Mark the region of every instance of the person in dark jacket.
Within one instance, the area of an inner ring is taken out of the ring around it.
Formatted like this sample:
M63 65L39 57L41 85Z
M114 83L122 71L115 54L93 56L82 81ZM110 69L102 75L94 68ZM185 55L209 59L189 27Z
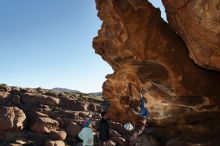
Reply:
M102 112L101 114L102 118L99 123L97 131L99 132L99 140L101 144L101 146L107 146L109 143L110 136L109 135L109 124L107 120L108 118L105 112Z

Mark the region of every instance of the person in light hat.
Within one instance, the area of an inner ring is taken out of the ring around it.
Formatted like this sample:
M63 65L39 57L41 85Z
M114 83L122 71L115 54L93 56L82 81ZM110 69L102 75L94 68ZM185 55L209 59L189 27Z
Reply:
M93 146L94 144L93 139L94 141L94 137L92 127L92 121L89 119L85 119L83 122L83 124L84 128L79 132L78 136L82 141L83 139L83 146Z
M129 131L132 131L133 129L133 125L130 123L125 123L124 126L125 129Z
M140 136L143 132L145 128L146 124L146 120L147 119L143 120L143 125L138 129L134 130L134 126L130 123L126 123L125 122L124 127L127 131L127 135L125 136L126 138L126 146L138 146L138 140L139 134Z

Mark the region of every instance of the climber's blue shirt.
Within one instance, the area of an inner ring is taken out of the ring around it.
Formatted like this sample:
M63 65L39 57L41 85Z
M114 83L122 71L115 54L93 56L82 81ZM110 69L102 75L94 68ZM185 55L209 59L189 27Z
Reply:
M140 112L140 116L145 117L147 117L149 114L147 107L146 109L144 105L145 104L145 100L141 95L140 107L141 111Z

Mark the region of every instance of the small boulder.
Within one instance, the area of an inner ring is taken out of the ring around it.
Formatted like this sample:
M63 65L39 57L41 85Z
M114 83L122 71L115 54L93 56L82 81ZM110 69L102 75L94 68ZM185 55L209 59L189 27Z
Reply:
M9 100L8 95L9 97L9 93L7 92L1 92L0 90L0 104L4 105L8 104Z
M97 111L97 107L96 104L92 103L90 103L88 107L89 112L90 111L94 111L93 112Z
M12 104L18 105L21 104L20 96L15 94L11 94L10 97Z
M83 111L79 113L79 117L82 117L84 120L84 118L88 118L90 114L90 112L87 112Z
M92 118L97 119L101 119L101 115L98 113L93 113Z
M59 141L48 140L45 142L45 146L65 146L65 145L64 141L61 141L57 140Z
M7 92L0 92L0 100L2 100L6 98L7 98L9 93Z
M61 130L59 131L51 131L50 133L50 137L54 140L60 140L64 141L66 139L67 133L65 131Z
M109 142L109 146L115 146L116 144L116 143L110 140Z
M2 107L4 108L0 108L0 130L3 131L18 131L22 130L24 126L24 122L26 118L26 116L25 114L22 110L17 107Z
M61 102L64 107L70 109L74 111L88 111L88 103L86 103L79 101L76 100L66 96L62 96L61 98Z
M59 124L56 120L52 119L49 117L48 116L48 115L42 113L36 112L36 114L31 117L32 125L31 123L30 129L36 132L45 133L50 133L52 131L57 131L55 130L59 129Z
M0 84L0 92L10 92L11 91L11 87L9 87L5 84Z
M68 135L73 136L79 135L77 134L81 131L82 127L74 122L71 122L68 126L66 130Z

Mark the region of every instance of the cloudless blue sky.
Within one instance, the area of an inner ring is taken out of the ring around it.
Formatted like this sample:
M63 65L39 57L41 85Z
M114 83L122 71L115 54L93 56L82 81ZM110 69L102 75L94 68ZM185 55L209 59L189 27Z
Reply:
M105 80L105 75L112 73L112 69L107 63L103 61L99 55L96 55L92 46L92 40L97 34L98 28L100 30L101 22L96 15L95 0L0 0L0 83L5 83L12 86L29 87L40 87L50 89L54 87L60 87L73 89L85 92L92 92L101 91L102 84ZM163 7L160 1L154 2L156 0L151 0L155 6Z

